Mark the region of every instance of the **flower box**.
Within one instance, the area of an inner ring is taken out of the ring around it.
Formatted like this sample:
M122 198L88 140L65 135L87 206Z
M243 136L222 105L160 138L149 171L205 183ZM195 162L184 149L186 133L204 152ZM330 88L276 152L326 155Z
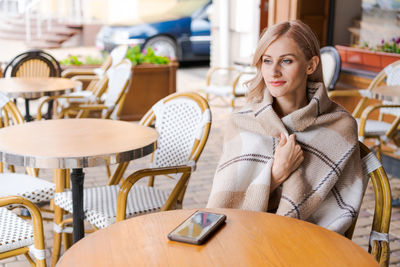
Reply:
M179 64L175 61L171 61L170 63L164 65L150 64L141 64L132 67L132 80L128 92L122 105L118 113L118 117L120 120L135 121L140 120L147 111L159 100L176 91L176 72Z
M400 59L400 54L392 53L380 52L372 51L365 49L358 48L346 46L337 45L335 46L339 53L341 58L342 63L342 67L347 68L351 68L363 70L376 72L380 72L383 68L392 63Z

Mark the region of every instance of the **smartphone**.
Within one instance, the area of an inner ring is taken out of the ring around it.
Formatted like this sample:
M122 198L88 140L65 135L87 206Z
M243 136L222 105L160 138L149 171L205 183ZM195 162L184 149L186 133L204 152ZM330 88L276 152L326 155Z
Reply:
M170 240L182 242L199 245L204 243L207 239L213 233L224 223L226 219L226 215L201 211L197 211L188 218L181 224L170 233L167 235Z

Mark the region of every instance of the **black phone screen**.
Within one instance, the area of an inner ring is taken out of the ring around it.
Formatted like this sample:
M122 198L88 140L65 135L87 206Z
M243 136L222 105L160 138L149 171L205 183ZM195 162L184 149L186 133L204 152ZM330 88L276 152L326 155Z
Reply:
M209 233L211 233L217 226L225 221L226 216L222 214L211 213L209 212L198 211L192 215L174 230L169 234L169 238L176 241L180 241L198 244L202 243Z

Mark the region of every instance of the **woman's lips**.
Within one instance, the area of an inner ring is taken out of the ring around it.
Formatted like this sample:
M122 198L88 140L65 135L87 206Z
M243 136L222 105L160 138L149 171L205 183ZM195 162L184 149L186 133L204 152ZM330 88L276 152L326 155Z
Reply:
M281 86L287 82L284 81L271 81L270 83L269 81L270 85L271 85L276 87Z

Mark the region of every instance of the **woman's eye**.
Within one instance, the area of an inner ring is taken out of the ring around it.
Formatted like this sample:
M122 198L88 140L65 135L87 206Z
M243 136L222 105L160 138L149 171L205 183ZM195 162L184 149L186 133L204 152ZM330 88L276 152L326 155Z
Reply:
M291 59L284 59L283 58L282 63L287 64L289 64L293 62Z
M273 62L269 59L265 59L262 61L266 64L270 64Z

